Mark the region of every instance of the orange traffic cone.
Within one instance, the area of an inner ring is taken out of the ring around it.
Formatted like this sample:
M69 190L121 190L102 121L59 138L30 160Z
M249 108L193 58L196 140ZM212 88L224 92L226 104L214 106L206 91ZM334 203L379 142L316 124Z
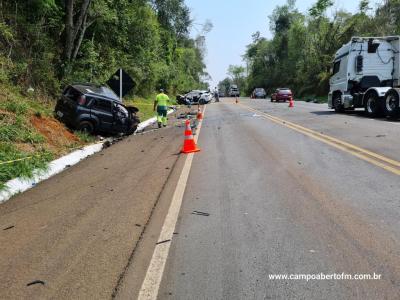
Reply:
M186 154L200 151L200 150L197 146L194 140L192 132L190 125L190 121L188 120L186 120L185 138L183 147L181 151L181 153L185 153Z
M289 100L289 106L287 107L292 108L294 107L294 102L292 96Z
M198 108L197 119L198 120L202 120L203 119L203 115L200 108Z
M185 136L189 136L192 135L192 131L191 127L190 122L191 121L187 120L185 122Z
M238 97L237 96L235 101L237 105L239 102Z

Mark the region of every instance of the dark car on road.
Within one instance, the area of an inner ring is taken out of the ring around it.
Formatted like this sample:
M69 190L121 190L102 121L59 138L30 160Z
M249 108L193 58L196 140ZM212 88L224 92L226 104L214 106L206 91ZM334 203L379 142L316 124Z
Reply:
M252 98L257 99L257 98L261 98L265 99L267 95L265 90L263 89L265 88L255 88L252 94Z
M292 91L288 88L279 88L272 94L271 98L271 102L275 101L278 102L282 101L285 102L291 100L289 99L293 97Z
M116 94L110 88L103 86L98 86L91 84L74 84L66 87L63 92L61 97L58 101L55 108L55 116L69 127L91 134L99 132L110 134L131 134L135 132L140 121L136 115L138 108L131 106L124 106Z

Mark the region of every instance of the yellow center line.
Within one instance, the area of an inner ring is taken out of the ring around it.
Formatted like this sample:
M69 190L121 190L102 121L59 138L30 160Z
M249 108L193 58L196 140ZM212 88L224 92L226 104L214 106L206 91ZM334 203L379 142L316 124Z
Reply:
M400 162L370 151L333 137L329 136L299 125L279 118L275 116L270 115L261 111L248 106L244 104L239 103L239 105L248 110L261 115L264 118L294 130L312 138L334 147L357 157L370 163L380 167L388 171L397 175L400 175Z

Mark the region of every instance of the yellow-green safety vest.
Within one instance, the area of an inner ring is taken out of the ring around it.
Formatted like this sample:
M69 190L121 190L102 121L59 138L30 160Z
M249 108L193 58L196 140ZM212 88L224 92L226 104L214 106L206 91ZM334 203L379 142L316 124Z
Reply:
M157 104L159 106L168 106L169 98L166 94L162 93L161 93L159 94L158 94L156 98Z

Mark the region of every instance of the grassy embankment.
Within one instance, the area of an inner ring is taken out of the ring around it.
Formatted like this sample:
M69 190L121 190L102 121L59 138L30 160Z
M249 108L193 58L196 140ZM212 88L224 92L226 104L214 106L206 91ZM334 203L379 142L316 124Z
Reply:
M4 183L9 180L16 177L30 177L35 169L45 169L48 162L86 144L91 143L95 141L95 137L85 135L79 132L72 132L54 118L53 115L55 100L42 95L23 93L16 88L6 85L0 85L0 190L4 187ZM154 116L153 107L153 101L155 94L147 99L138 97L123 101L125 105L132 105L139 108L139 115L141 122Z
M94 138L80 133L74 133L70 131L62 124L54 119L52 115L55 101L42 95L22 93L18 89L4 84L0 86L0 189L4 188L4 183L9 180L16 177L31 177L34 169L45 169L48 162L86 144L94 141Z

